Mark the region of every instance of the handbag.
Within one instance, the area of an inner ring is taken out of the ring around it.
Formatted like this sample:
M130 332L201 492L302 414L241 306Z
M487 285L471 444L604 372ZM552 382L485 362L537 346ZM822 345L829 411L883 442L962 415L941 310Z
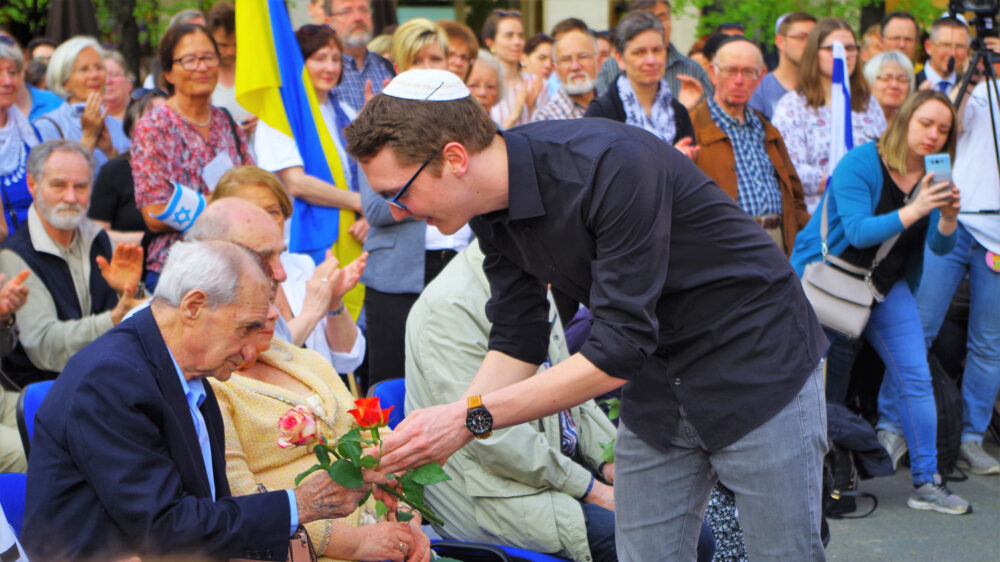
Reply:
M828 203L830 196L829 192L823 199L820 225L822 260L808 264L805 268L801 280L804 291L820 322L824 327L852 339L860 337L869 319L873 302L882 302L884 298L873 285L871 277L873 271L889 252L900 235L895 235L881 244L870 267L866 269L853 265L838 257L829 254L827 242L828 228ZM919 184L907 199L914 197L920 190Z
M287 560L287 562L318 562L318 557L314 549L309 535L304 526L300 524L290 539ZM228 562L249 562L257 559L237 558L230 558ZM263 493L267 491L263 484L258 483L258 492Z

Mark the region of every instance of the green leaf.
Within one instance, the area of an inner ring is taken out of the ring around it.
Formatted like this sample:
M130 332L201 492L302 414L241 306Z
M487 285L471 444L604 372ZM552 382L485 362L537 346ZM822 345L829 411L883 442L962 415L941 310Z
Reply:
M435 562L462 562L460 561L452 558L439 556L436 558L434 558Z
M359 429L360 428L354 427L337 440L341 443L348 442L352 442L359 443L363 440Z
M379 519L383 519L388 512L388 508L382 500L377 500L375 506L376 517Z
M615 459L615 455L614 450L615 441L614 439L609 443L600 443L603 450L601 456L602 460L607 463L613 463Z
M348 461L342 460L335 462L328 472L330 476L335 482L344 487L353 489L361 487L364 483L361 470Z
M373 457L369 455L364 455L360 460L360 464L362 468L371 469L375 467L378 463L378 460Z
M322 465L329 466L330 462L330 455L329 450L327 446L323 444L316 444L314 448L314 452L317 458Z
M297 475L294 481L295 486L298 486L302 480L314 472L318 470L322 469L322 466L318 464L311 466L308 470Z
M406 496L407 500L416 504L423 504L424 500L424 486L414 481L412 477L408 477L404 476L400 481L402 485L404 495Z
M421 466L411 471L412 475L413 481L419 484L426 486L451 480L451 479L437 462L433 462Z
M368 500L371 496L373 491L369 490L369 492L364 496L362 500L359 501L358 506L359 507L363 506Z
M414 516L411 512L407 511L397 511L396 517L398 521L404 523L412 520Z
M345 441L341 440L338 445L337 449L341 457L348 459L356 466L360 466L359 462L362 455L362 448L360 442L356 441Z
M618 419L620 412L620 399L614 398L605 400L601 402L608 407L608 418L611 420Z

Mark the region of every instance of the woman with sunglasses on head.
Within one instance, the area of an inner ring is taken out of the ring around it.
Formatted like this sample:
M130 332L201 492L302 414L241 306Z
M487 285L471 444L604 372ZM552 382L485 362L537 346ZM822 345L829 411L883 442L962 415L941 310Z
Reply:
M98 168L115 156L129 148L129 139L124 133L121 121L110 115L104 101L106 86L105 52L94 38L79 36L66 40L53 53L46 71L46 82L50 90L69 102L33 121L43 140L64 139L78 141L94 155Z
M131 151L126 151L101 167L94 182L88 217L107 231L114 243L124 243L141 244L147 229L142 216L135 203L134 186L131 161ZM165 104L168 97L167 93L159 89L147 90L143 88L132 92L131 97L124 114L123 127L126 134L130 136L135 126L145 114Z
M17 105L17 101L20 90L23 86L24 72L24 60L21 50L11 42L2 41L0 45L0 203L3 207L4 222L0 223L5 237L13 234L18 227L26 222L28 209L32 202L32 197L27 189L26 168L27 157L32 147L41 142L37 131L28 121Z
M306 173L301 152L293 139L262 121L258 122L254 141L260 167L277 175L298 204L313 208L315 213L325 213L334 210L348 210L360 214L362 210L359 186L361 173L356 162L347 155L341 131L354 118L355 113L347 103L339 99L335 87L341 82L343 45L334 30L327 25L306 24L295 33L304 60L305 68L312 84L327 133L337 149L346 185L338 186ZM326 251L340 234L332 228L319 228L296 222L298 217L293 217L289 229L295 251L309 254L317 264L324 262ZM363 217L358 216L348 231L358 242L364 242L370 227Z
M242 130L225 110L211 106L210 101L217 82L220 57L215 40L203 25L186 23L171 27L162 38L159 49L159 59L170 96L165 105L149 112L135 126L132 148L132 164L136 204L148 229L154 233L146 255L146 287L154 289L170 247L181 235L177 228L184 228L196 213L184 213L184 208L169 216L163 216L175 191L174 182L203 197L209 195L224 172L234 166L254 163Z
M854 146L859 146L880 136L886 127L886 120L878 103L871 97L868 85L858 64L859 49L852 27L840 18L824 18L818 22L808 36L800 63L798 88L784 95L774 108L772 123L782 134L790 156L803 186L807 207L810 213L814 212L824 190L827 176L831 172L828 168L832 119L831 88L834 62L833 43L837 41L844 44L851 100L851 120Z
M545 105L548 100L547 88L544 79L527 71L522 71L522 55L525 45L524 30L520 12L495 9L483 24L482 33L483 44L500 62L503 68L504 88L504 95L490 111L491 118L505 129L530 122L535 110Z

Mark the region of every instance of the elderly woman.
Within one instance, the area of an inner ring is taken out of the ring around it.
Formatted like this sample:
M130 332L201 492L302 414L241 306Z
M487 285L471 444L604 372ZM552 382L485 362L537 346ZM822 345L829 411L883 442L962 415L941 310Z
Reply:
M886 120L879 105L870 95L868 85L857 63L859 50L852 27L840 18L825 18L817 23L807 38L800 65L798 88L785 94L775 106L772 123L781 132L791 158L802 184L808 211L813 214L825 188L826 179L829 173L829 156L832 128L831 86L833 71L833 42L838 41L844 45L850 85L853 143L855 147L878 138L886 128Z
M341 132L355 116L354 111L339 99L334 89L340 82L342 75L341 59L343 47L337 34L329 26L306 24L295 33L305 62L305 67L313 87L326 130L337 149L346 185L339 186L306 173L301 150L290 137L263 122L258 123L254 141L260 167L278 175L300 208L299 215L310 214L310 221L293 219L290 225L291 244L294 251L310 254L317 263L324 262L326 251L339 235L336 230L326 227L321 219L325 215L344 210L360 213L362 209L359 188L360 171L355 160L349 158ZM359 218L350 226L349 233L361 243L367 235L368 225L364 218Z
M872 95L879 104L887 122L891 120L910 93L915 87L915 80L912 62L899 51L892 50L883 52L873 56L864 66L864 75L869 85Z
M938 91L924 90L908 97L880 139L855 148L844 156L834 170L829 190L823 197L826 213L817 213L797 238L791 262L800 276L808 264L824 259L826 251L869 273L865 278L879 302L872 305L871 314L862 335L880 356L887 369L879 397L878 437L896 464L908 445L913 485L907 504L912 508L958 515L972 510L968 502L950 491L944 484L939 473L937 449L937 416L921 322L913 292L919 283L925 247L940 256L949 253L955 244L958 212L960 208L959 191L948 181L937 182L925 169L924 157L941 151L954 155L957 135L954 110L948 98ZM829 401L843 401L849 381L852 341L828 330L827 335L831 342L827 368L827 393ZM881 261L876 261L879 248L888 240L892 247ZM823 240L821 225L823 214L827 215L828 233Z
M94 183L88 217L103 228L115 243L125 243L141 244L146 230L146 224L135 202L135 194L130 150L123 154L107 162L99 171ZM123 126L126 135L131 136L135 126L145 114L165 104L168 95L160 90L148 90L142 89L135 91L124 115Z
M174 224L154 217L162 216L174 191L173 181L204 196L211 193L222 174L236 165L253 163L243 132L226 112L209 104L218 76L219 52L213 37L199 24L186 23L171 27L162 38L159 49L159 59L170 96L165 105L148 113L135 127L132 150L132 163L136 203L147 226L154 234L148 249L146 263L146 286L154 288L170 247L180 236Z
M107 51L104 61L106 72L106 86L104 103L109 115L124 122L125 113L128 106L133 88L134 78L128 69L124 58L119 51Z
M306 447L281 448L276 444L280 434L277 421L291 408L306 406L311 411L321 435L333 441L351 429L353 418L346 412L354 406L351 394L326 360L321 355L273 337L276 320L270 320L259 332L258 347L260 354L253 363L242 365L226 383L213 378L209 379L218 401L225 427L226 471L232 493L237 496L255 493L259 483L270 489L292 488L295 477L317 462L314 456ZM424 562L430 559L429 540L420 528L420 519L416 516L407 524L377 519L374 508L374 500L370 500L346 518L316 521L305 525L321 561L339 560Z
M684 103L673 95L664 77L667 59L667 44L664 38L664 26L658 18L649 12L637 12L627 16L620 21L615 30L615 57L619 65L624 71L610 85L607 93L593 100L585 113L585 117L602 117L622 122L644 129L676 147L691 158L698 150L692 143L694 136L693 126Z
M466 84L472 95L488 113L498 103L503 93L502 69L498 60L486 50L480 50L470 69ZM501 129L505 128L502 123L496 123Z
M54 51L47 68L46 81L50 90L69 102L37 119L34 123L43 141L61 138L78 141L86 148L92 152L99 167L113 157L129 148L129 139L125 134L120 120L110 115L104 104L104 97L106 90L106 70L104 64L104 51L94 38L79 36L65 41Z
M23 78L24 60L20 49L12 44L0 41L0 202L4 210L3 237L10 235L27 220L27 211L31 204L32 198L27 188L26 171L25 167L30 149L40 142L37 132L29 123L16 104Z
M280 284L276 292L275 303L284 321L285 339L296 345L315 351L329 361L337 373L351 373L363 362L366 346L365 339L344 307L341 295L355 285L365 267L366 255L340 270L338 262L328 254L318 267L310 256L284 251L279 257L288 278ZM241 198L261 207L273 218L283 233L293 210L292 202L277 176L255 166L241 166L224 173L211 197L211 201L229 197Z
M441 27L426 18L413 18L400 26L394 33L391 52L394 65L399 73L414 68L448 70L447 52L448 48L448 36Z
M523 23L519 12L495 9L485 21L482 30L483 43L499 61L502 67L501 76L504 80L503 93L500 100L490 111L491 117L505 129L530 122L536 109L544 106L548 99L548 92L543 79L529 72L521 72L521 58L525 44Z
M448 62L448 69L465 81L468 77L472 64L476 59L479 48L479 43L471 29L467 26L448 20L441 19L436 22L446 33L448 40L447 58Z

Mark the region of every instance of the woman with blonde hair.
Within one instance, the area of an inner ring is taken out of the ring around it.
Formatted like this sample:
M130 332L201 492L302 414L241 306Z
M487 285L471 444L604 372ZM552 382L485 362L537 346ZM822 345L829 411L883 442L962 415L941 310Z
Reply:
M393 35L391 51L393 62L398 72L403 72L412 68L448 70L447 56L448 44L448 37L444 30L432 21L424 18L413 18L397 28Z
M895 464L909 447L913 487L907 503L911 508L958 515L972 511L969 503L946 488L939 472L937 450L937 416L921 321L913 292L919 283L925 247L938 256L949 253L955 244L958 213L960 209L959 191L951 182L935 180L925 169L923 157L943 151L954 156L957 135L954 110L948 98L938 91L922 90L909 97L877 142L869 142L848 152L835 168L829 190L822 196L825 213L817 212L797 238L790 262L801 276L807 264L824 260L827 252L868 273L865 278L876 300L861 337L870 343L887 367L879 399L878 437ZM827 400L833 402L844 402L856 345L846 337L826 329L831 345L827 360ZM875 257L884 242L889 241L891 249L879 262ZM825 241L820 233L824 213L828 224Z
M771 123L782 133L790 156L803 187L807 207L810 213L814 211L825 188L825 181L829 173L829 157L832 118L831 89L834 62L833 43L839 41L845 48L851 100L851 118L854 147L880 137L886 126L886 120L878 103L874 102L858 62L859 48L852 27L840 18L824 18L817 23L807 38L799 69L798 89L786 93L775 106Z
M366 264L366 254L341 269L337 260L328 252L325 260L317 266L310 256L284 251L279 257L288 278L278 286L274 302L282 319L278 324L279 336L295 345L316 351L339 373L352 373L363 361L367 343L350 316L345 310L342 295L356 283ZM293 204L280 180L275 174L254 166L239 166L223 174L210 198L212 202L228 197L236 197L257 205L270 215L284 234L286 222L292 217Z

